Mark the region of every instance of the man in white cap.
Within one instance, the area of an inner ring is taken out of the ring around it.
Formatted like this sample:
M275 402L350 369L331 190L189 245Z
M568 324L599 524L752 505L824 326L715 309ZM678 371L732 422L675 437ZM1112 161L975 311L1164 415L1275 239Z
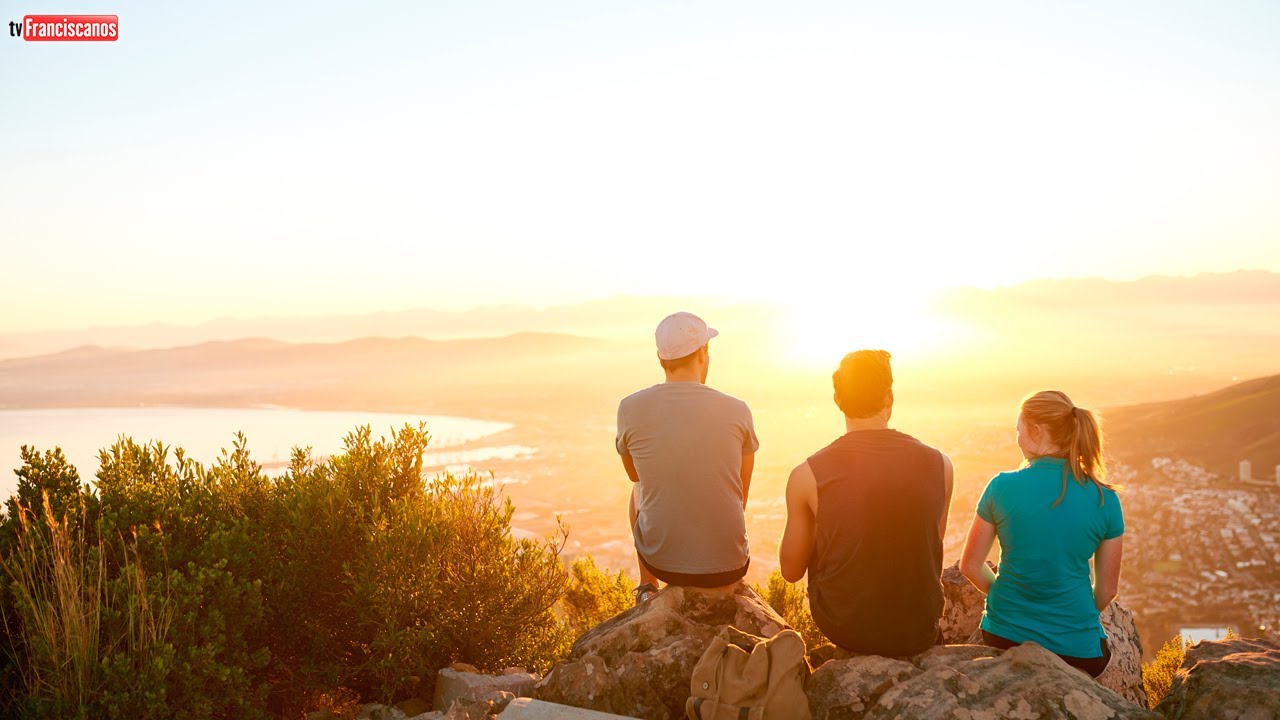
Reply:
M680 311L665 318L656 329L657 353L666 381L624 397L618 408L616 446L633 487L630 506L630 517L642 584L635 590L639 603L656 591L659 580L674 585L711 588L732 585L745 576L750 561L744 513L758 443L750 410L743 401L705 386L709 365L708 341L719 334L694 314Z

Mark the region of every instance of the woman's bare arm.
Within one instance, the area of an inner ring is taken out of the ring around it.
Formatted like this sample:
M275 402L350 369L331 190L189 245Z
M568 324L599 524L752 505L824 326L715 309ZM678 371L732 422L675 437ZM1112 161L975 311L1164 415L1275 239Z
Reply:
M1100 613L1107 608L1117 595L1123 551L1123 535L1105 540L1100 543L1094 557L1094 569L1095 581L1093 590L1096 607Z
M992 548L996 537L995 526L975 515L968 535L959 566L960 571L974 586L984 594L988 593L996 577L987 564L986 559Z

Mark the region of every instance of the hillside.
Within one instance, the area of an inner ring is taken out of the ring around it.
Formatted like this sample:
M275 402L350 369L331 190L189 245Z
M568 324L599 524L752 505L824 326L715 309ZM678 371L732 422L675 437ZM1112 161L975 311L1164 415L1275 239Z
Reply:
M535 404L552 392L566 399L585 373L627 357L615 343L565 334L523 333L485 339L431 340L416 337L368 338L332 343L294 343L263 339L217 341L165 349L141 350L82 348L50 355L0 361L0 407L100 407L168 404L214 406L248 406L274 404L316 409L430 407L438 411L475 412L487 404Z
M1120 458L1132 461L1144 461L1156 456L1182 457L1227 477L1235 477L1240 459L1252 461L1255 477L1274 477L1275 466L1280 463L1280 374L1239 383L1211 393L1172 401L1146 404L1114 409L1106 413L1107 427L1113 447Z

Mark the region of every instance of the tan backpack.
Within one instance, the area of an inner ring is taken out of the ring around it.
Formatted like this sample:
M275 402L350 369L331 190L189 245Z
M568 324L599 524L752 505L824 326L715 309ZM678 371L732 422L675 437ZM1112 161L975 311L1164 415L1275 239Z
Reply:
M686 704L686 715L691 720L810 720L811 716L804 688L810 674L804 640L794 630L783 630L771 638L763 639L726 626L711 642L694 669L691 680L691 695Z

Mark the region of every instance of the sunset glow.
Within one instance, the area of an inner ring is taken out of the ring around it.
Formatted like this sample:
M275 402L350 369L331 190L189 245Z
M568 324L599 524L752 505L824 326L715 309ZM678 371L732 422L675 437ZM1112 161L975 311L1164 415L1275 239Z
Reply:
M886 296L855 299L848 295L833 293L813 295L788 305L786 360L803 367L832 368L845 353L859 349L875 348L888 349L895 355L914 363L935 359L936 354L945 350L957 350L956 344L967 338L964 328L959 322L942 317L922 298Z

